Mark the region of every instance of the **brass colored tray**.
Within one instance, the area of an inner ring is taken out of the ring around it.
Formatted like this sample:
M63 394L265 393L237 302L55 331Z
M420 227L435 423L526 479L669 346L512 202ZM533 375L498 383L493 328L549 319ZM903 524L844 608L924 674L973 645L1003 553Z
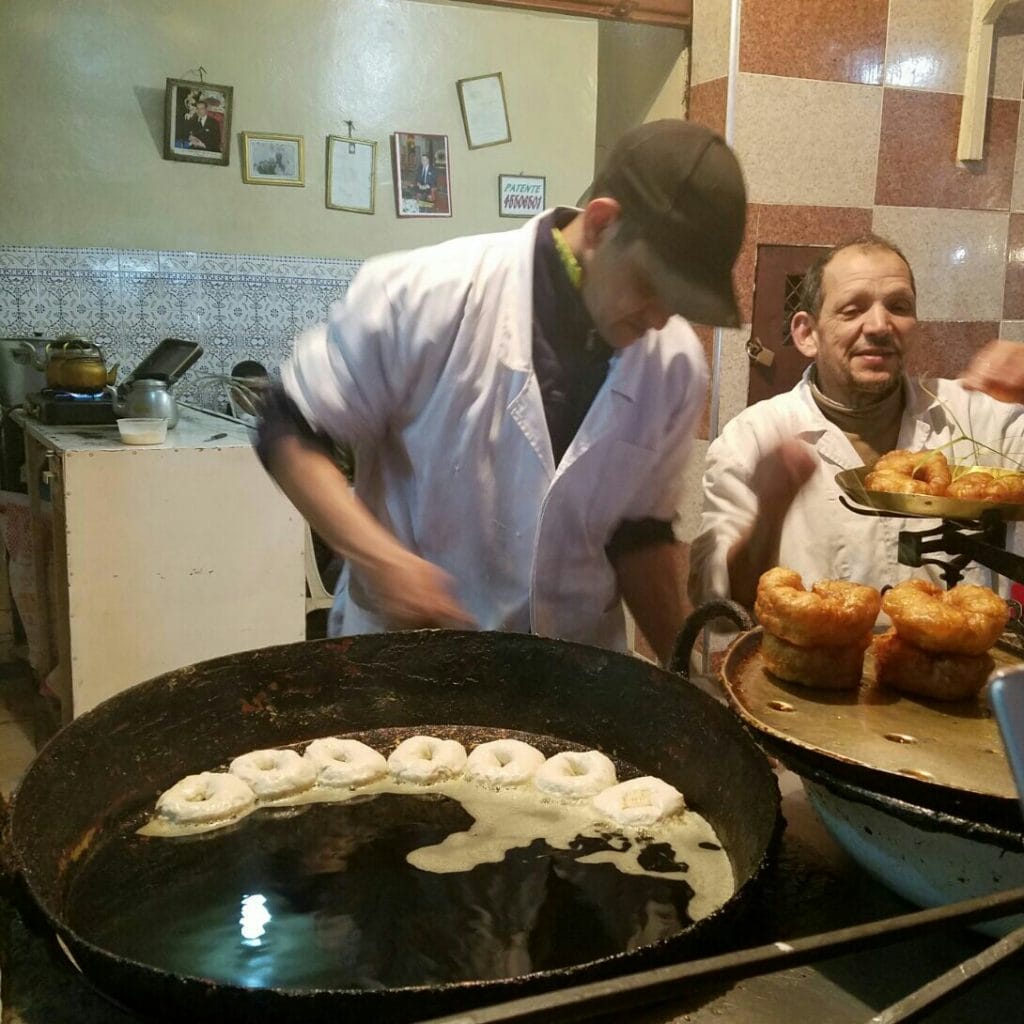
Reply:
M933 518L958 521L978 521L986 511L997 511L1004 521L1024 521L1024 503L1000 503L923 495L870 491L864 485L864 479L873 469L869 466L862 466L842 471L835 476L835 481L846 496L854 503L880 511L900 515Z
M986 797L1018 799L997 724L983 698L954 702L931 701L876 686L871 650L866 657L862 684L858 690L841 691L809 688L781 680L764 670L761 652L761 627L740 635L728 650L720 672L731 704L748 726L783 747L842 765L850 765ZM996 647L991 653L997 666L1021 664L1021 659Z

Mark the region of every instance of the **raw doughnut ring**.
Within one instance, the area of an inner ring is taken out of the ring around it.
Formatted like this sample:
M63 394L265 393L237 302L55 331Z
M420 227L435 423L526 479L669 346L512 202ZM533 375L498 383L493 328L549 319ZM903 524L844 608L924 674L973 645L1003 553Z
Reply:
M615 785L617 780L615 768L611 760L599 751L593 750L585 752L565 751L556 754L544 762L533 775L536 788L547 794L564 798L577 799L595 796L603 790Z
M987 652L999 637L1009 618L1009 609L1005 601L988 588L965 583L946 591L929 581L915 579L902 582L883 596L882 605L900 637L913 645L932 652L979 655Z
M877 617L881 601L879 593L872 587L850 582L828 580L818 581L809 592L804 589L800 575L795 571L778 567L767 571L760 577L755 604L755 613L765 630L790 643L800 646L837 646L861 642L865 635L870 632Z
M993 659L989 655L941 654L926 651L902 639L893 629L874 640L872 647L877 683L882 686L939 700L960 700L975 696L985 684L994 665Z
M599 793L593 800L593 806L601 814L615 824L629 826L650 826L682 813L685 808L684 796L675 788L657 777L647 776L622 782Z
M545 755L530 744L514 739L501 739L478 744L468 756L465 776L474 781L495 787L514 786L522 785L530 780L539 766L545 762Z
M455 740L445 740L429 736L414 736L400 743L387 760L387 767L397 780L421 784L429 784L454 778L462 774L466 765L467 757L464 747Z
M316 780L316 771L312 764L301 757L296 751L289 749L267 749L253 751L236 757L230 764L229 771L249 785L258 797L265 800L280 799L312 788Z
M336 737L314 739L306 748L303 755L313 766L317 774L317 782L322 785L356 787L374 781L387 773L387 761L379 752L358 740Z
M247 784L234 775L226 773L203 772L185 777L160 795L156 804L157 813L173 822L189 824L205 824L238 816L251 809L255 802L255 794Z
M862 681L864 656L871 639L871 633L865 634L857 643L837 646L819 646L801 647L781 639L766 631L762 634L761 655L766 669L783 680L821 689L852 689L858 687Z
M897 449L882 456L874 463L872 470L865 479L865 487L870 490L904 493L918 493L934 495L944 495L951 481L951 470L944 454L937 450L919 452Z

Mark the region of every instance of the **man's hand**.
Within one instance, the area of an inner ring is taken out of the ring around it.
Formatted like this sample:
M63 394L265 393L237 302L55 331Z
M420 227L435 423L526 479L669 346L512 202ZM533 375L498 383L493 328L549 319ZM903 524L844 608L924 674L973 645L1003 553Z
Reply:
M399 627L413 628L428 627L473 628L476 624L472 617L458 602L452 594L452 579L437 566L409 552L404 552L398 558L366 570L371 580L370 586L384 616Z
M758 506L755 518L749 530L734 543L727 556L731 597L748 608L753 607L758 582L762 573L775 565L784 520L796 496L817 469L817 459L804 443L790 438L760 458L751 479L751 488L757 499Z
M961 378L963 384L968 390L981 391L1000 401L1024 404L1024 344L1014 341L996 340L989 343L974 356Z
M818 462L804 443L791 439L783 442L762 457L755 468L751 481L751 486L759 502L758 517L777 517L781 522L796 496L815 471Z
M189 139L189 144L191 148L200 148L205 149L206 147L204 143L200 139L194 135L190 134Z

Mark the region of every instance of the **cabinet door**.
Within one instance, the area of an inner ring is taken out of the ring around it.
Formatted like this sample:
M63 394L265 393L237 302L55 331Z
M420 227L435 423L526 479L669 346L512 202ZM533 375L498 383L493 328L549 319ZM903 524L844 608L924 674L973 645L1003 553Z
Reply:
M263 470L250 446L217 448L169 448L67 453L63 460L72 684L75 716L116 692L167 671L224 654L305 639L304 522Z

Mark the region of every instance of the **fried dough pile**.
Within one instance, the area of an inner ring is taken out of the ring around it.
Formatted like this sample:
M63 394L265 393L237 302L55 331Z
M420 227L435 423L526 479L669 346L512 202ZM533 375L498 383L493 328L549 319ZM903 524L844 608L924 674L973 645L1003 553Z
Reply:
M985 587L963 584L946 591L936 584L921 580L909 580L888 591L882 599L882 607L893 623L893 628L872 642L878 685L940 700L958 700L975 696L984 684L994 664L988 652L999 637L1009 618L1009 608L999 596Z
M772 568L760 577L754 611L763 626L762 656L769 671L783 679L809 686L833 689L856 688L861 681L864 655L871 641L871 632L881 604L880 594L873 588L850 582L827 580L817 582L810 591L806 590L798 572L783 568Z
M863 482L868 490L889 493L919 494L975 501L986 501L1002 503L1024 503L1024 473L994 469L990 472L972 469L963 473L956 473L957 467L951 467L942 451L927 451L915 452L899 449L890 452L878 459Z

